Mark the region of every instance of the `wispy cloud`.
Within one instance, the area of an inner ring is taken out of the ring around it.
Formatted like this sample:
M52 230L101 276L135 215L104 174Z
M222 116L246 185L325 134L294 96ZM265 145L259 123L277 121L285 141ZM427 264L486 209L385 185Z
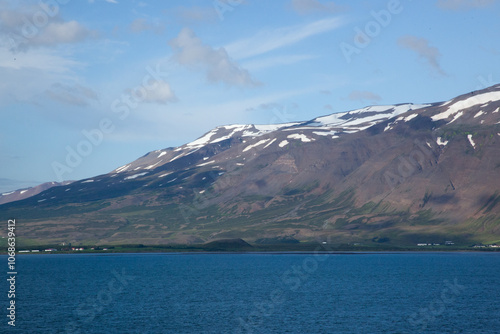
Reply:
M65 84L57 83L52 85L50 89L46 90L46 93L48 97L56 101L67 104L78 106L88 106L91 101L98 101L98 96L96 92L89 88L78 84L69 85Z
M323 3L317 0L292 0L291 5L294 11L301 15L314 14L320 13L324 14L328 14L337 13L345 10L346 8L345 6L339 5L332 1L330 1Z
M365 102L366 101L371 102L380 101L381 97L378 95L372 92L368 91L364 91L354 90L347 96L349 100Z
M484 8L494 4L498 0L437 0L437 7L447 10L466 10L478 8Z
M190 28L184 28L176 38L172 39L169 43L174 51L173 59L179 64L194 69L200 69L206 72L208 82L223 82L230 85L243 86L254 86L260 84L252 78L247 70L243 68L230 58L228 54L224 48L215 49L212 47L203 43Z
M164 26L158 22L151 22L144 18L138 18L131 22L131 23L129 27L130 31L134 33L141 33L147 31L152 31L156 33L162 33L164 29Z
M407 35L398 39L398 44L400 47L414 51L418 56L426 61L431 67L435 72L441 75L447 75L445 71L441 67L439 60L441 56L439 50L435 47L429 45L429 41L424 38L420 38L412 35Z
M311 23L261 31L252 37L240 40L230 44L225 47L231 56L237 59L241 59L263 54L287 46L297 43L309 37L328 32L338 28L343 24L342 18L329 18L327 19L319 20Z

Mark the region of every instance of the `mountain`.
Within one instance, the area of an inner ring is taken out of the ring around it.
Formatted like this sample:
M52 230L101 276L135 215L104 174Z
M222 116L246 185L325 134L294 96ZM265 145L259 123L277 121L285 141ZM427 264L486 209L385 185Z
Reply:
M40 184L43 182L29 181L22 181L4 178L0 178L0 193L6 193L17 190L18 189L23 189L35 186Z
M64 181L62 182L48 182L39 184L34 186L22 188L18 188L17 190L8 191L0 194L0 204L3 204L28 198L38 194L41 192L46 190L52 187L59 186L68 185L73 181ZM17 182L13 184L15 184L18 186L22 184Z
M210 242L217 239L243 239L250 242L277 242L327 240L331 243L345 243L408 246L423 242L442 243L446 240L460 245L500 242L500 84L485 89L462 95L446 102L426 104L403 104L371 107L319 117L309 121L267 125L231 125L217 127L196 140L179 147L154 151L106 174L49 189L29 198L1 205L0 209L6 216L19 219L18 227L25 243L144 244L184 244Z

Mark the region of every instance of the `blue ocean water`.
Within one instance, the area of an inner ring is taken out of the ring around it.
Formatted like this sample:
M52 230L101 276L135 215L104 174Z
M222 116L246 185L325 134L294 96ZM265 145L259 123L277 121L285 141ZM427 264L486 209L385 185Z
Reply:
M371 253L367 254L173 254L33 255L17 256L16 299L16 327L7 326L8 286L4 279L0 301L2 310L0 332L7 333L282 333L500 333L500 254L482 253ZM7 256L0 256L7 268Z

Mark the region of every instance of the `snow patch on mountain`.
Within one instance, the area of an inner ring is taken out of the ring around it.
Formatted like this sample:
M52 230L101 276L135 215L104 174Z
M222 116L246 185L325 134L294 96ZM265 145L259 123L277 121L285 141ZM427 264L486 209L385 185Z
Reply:
M264 149L268 147L273 143L275 142L277 138L275 138L271 140L272 141L265 145L264 148Z
M196 165L198 167L200 167L208 165L213 163L216 161L211 160L213 161L210 161Z
M312 131L313 134L321 136L335 135L338 132L334 131L321 132L319 131Z
M250 145L248 145L245 149L244 147L243 152L245 152L251 149L260 145L264 144L270 140L271 139L263 139L265 140L261 140L254 144Z
M476 118L484 114L485 114L482 110L480 111L475 115L474 116L473 118Z
M131 165L132 164L129 164L122 166L116 169L115 170L116 173L119 173L124 171L130 167Z
M291 134L286 137L290 139L294 139L301 140L303 142L310 142L316 140L312 138L308 138L306 135L302 134Z
M154 164L150 165L144 168L148 170L153 168L157 165L163 161L161 160L159 161Z
M472 138L472 134L468 134L470 135L467 135L467 137L472 147L475 149L475 145L476 145Z
M433 121L447 119L453 115L457 114L460 111L474 106L483 104L488 103L492 101L500 100L500 91L493 91L471 96L471 97L452 103L449 101L442 106L450 104L446 110L438 114L431 117Z
M127 180L134 179L141 176L148 174L148 172L142 172L144 173L140 173L129 176L124 178L124 180Z
M437 137L436 143L441 146L446 146L448 143L448 141L443 141L441 137Z

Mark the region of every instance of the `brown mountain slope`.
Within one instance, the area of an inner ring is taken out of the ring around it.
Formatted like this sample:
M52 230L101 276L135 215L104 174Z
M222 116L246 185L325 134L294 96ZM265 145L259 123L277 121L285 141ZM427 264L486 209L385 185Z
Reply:
M19 219L26 240L34 242L133 243L156 244L204 242L220 238L242 238L249 241L292 238L303 241L329 238L339 243L385 243L395 245L414 245L418 242L443 242L448 239L463 244L500 241L500 84L481 91L463 95L442 104L378 106L320 117L310 121L268 126L235 125L216 128L193 142L179 147L151 152L133 162L104 175L48 190L31 198L0 206L5 214Z

